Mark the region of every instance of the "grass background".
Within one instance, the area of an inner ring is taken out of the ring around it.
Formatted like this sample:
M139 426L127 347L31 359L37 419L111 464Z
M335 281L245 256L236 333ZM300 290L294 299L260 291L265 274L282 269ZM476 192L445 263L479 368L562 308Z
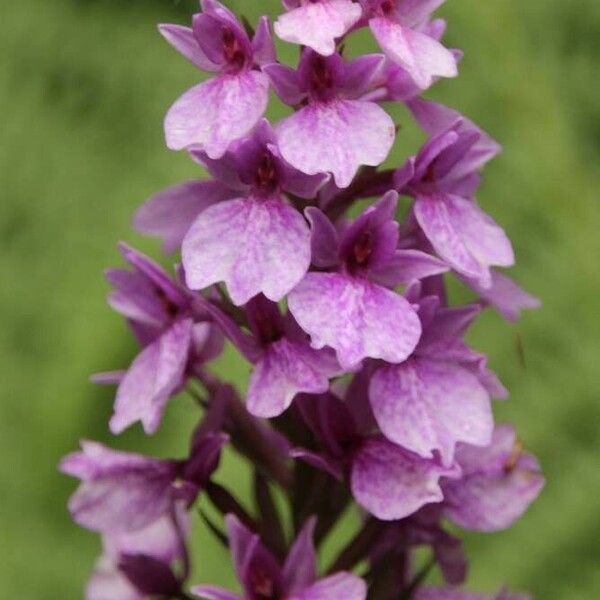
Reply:
M106 306L102 268L120 263L114 242L124 238L156 253L157 244L139 238L128 230L132 211L150 193L198 173L193 163L164 148L161 123L164 112L177 95L198 79L198 73L155 35L156 21L185 22L195 7L195 1L147 0L5 0L0 7L0 195L0 379L3 389L0 410L0 597L45 600L78 599L99 547L95 536L72 525L64 506L75 484L55 471L58 460L84 436L109 441L105 424L111 410L112 390L95 388L86 380L91 372L125 366L136 351L124 325ZM428 95L463 110L502 142L506 151L489 167L480 200L513 237L519 262L513 274L544 302L543 308L510 327L490 312L473 331L472 343L490 353L492 364L512 392L511 401L496 407L499 418L514 420L527 446L540 456L549 482L541 499L514 529L491 536L467 535L472 564L472 587L492 591L501 580L535 593L538 600L592 600L600 597L600 400L599 396L600 326L600 205L596 194L600 183L600 3L596 0L453 0L440 12L450 20L448 43L466 50L459 80L442 83ZM134 429L110 444L166 456L183 453L195 415L191 401L174 401L158 436L148 439ZM228 559L200 527L193 533L197 554L194 581L230 582ZM279 9L275 0L229 2L252 18ZM236 478L242 498L248 491L241 465L228 455L219 478ZM398 162L414 150L415 135L409 127L400 137L393 158ZM218 367L242 381L246 370L229 354ZM524 341L527 369L517 361L516 335Z

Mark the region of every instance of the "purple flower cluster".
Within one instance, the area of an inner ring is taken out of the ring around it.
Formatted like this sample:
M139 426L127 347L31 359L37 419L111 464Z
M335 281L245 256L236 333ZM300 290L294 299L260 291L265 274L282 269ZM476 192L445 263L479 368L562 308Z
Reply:
M141 600L150 598L240 600L525 600L503 590L489 597L462 591L467 565L460 542L446 524L484 533L509 527L538 495L544 483L537 460L525 452L511 425L494 425L491 400L508 394L481 354L467 345L464 334L489 305L510 321L539 303L496 268L512 266L515 256L505 232L474 200L484 165L500 151L499 145L459 112L419 97L440 77L455 77L461 53L441 45L446 23L431 16L444 0L287 0L272 29L282 41L301 45L297 68L278 62L268 17L262 17L254 30L216 0L201 0L201 12L193 16L192 27L161 25L159 31L171 45L210 77L181 95L164 120L167 147L184 151L209 174L208 178L180 183L150 198L135 213L136 230L162 238L165 253L182 252L174 277L147 257L122 243L121 251L130 268L107 270L110 305L125 317L142 349L127 370L95 375L95 381L118 385L110 429L115 435L139 421L148 435L157 431L169 402L182 391L190 392L203 411L184 458L161 459L113 450L89 441L61 462L61 470L82 482L68 504L75 522L101 534L104 550L85 593L88 600ZM224 518L221 524L200 511L208 529L229 547L242 591L236 594L207 584L186 589L190 572L189 542L191 511L202 494ZM384 107L390 102L402 102L428 137L422 148L397 168L383 168L398 131ZM230 445L251 461L257 510L249 510L235 497L235 485L224 486L214 480L223 446ZM359 506L361 527L324 574L317 575L317 549L352 501ZM228 341L253 367L244 397L209 369ZM382 52L348 59L343 55L354 31L364 28L370 30ZM474 292L474 301L465 305L451 305L445 284L452 275ZM273 125L264 117L271 91L289 108L288 116ZM294 541L290 540L273 496L275 486L289 503ZM421 582L436 563L447 585L436 589ZM429 547L432 559L423 568L414 559L414 550Z

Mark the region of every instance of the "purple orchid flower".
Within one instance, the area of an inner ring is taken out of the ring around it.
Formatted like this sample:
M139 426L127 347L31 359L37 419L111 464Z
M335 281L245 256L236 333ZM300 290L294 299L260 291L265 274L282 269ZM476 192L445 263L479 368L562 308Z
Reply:
M470 197L477 188L480 182L479 172L487 163L501 152L501 146L473 122L457 111L446 106L419 98L408 101L407 105L418 124L432 138L439 138L434 145L431 139L418 154L420 169L416 166L417 158L410 159L397 173L396 182L399 187L407 184L416 173L427 183L427 170L431 180L445 192Z
M335 349L340 364L346 370L352 370L366 357L379 358L392 363L399 363L407 359L416 347L421 333L421 326L415 310L404 297L389 288L447 270L446 264L434 257L416 250L398 250L398 225L394 218L398 195L392 191L387 194L376 204L368 208L344 231L338 233L329 220L317 208L308 208L306 213L312 227L313 264L319 268L338 269L333 272L309 272L288 296L289 309L301 327L310 335L314 349L329 346Z
M428 35L426 26L431 14L446 0L360 0L370 28L379 45L390 60L396 63L406 71L418 87L423 90L428 88L436 77L455 77L458 73L454 54L443 46L432 36Z
M330 349L315 350L309 345L307 337L288 312L283 318L276 304L259 295L254 298L244 307L252 335L248 336L228 317L214 306L209 309L215 320L221 327L226 335L250 363L255 364L251 374L246 399L246 406L249 412L258 417L273 418L283 413L291 404L298 393L323 393L329 389L329 379L343 372Z
M391 442L374 430L371 425L373 418L364 415L367 387L361 382L358 389L351 386L343 401L330 393L317 396L303 395L297 401L298 410L320 444L318 452L301 448L291 449L291 455L329 473L338 479L349 479L353 496L358 503L377 518L383 520L403 519L428 504L441 502L443 497L439 482L442 476L452 477L456 475L456 469L444 467L436 461L424 459Z
M144 529L131 533L103 536L104 553L97 562L93 573L86 587L85 600L144 600L150 594L167 593L171 595L179 594L182 584L175 576L170 567L173 562L186 560L186 540L190 527L190 519L184 507L179 503L171 513L162 517Z
M275 598L282 600L330 600L334 598L348 600L365 600L367 593L366 583L357 576L347 572L340 572L321 579L316 578L316 554L312 539L316 520L313 518L309 519L291 547L283 566L279 565L275 557L261 542L258 536L243 526L235 516L227 515L226 520L231 551L237 575L242 585L243 591L242 596L217 587L204 585L193 588L193 593L209 600L257 600Z
M499 593L492 595L480 594L466 591L456 588L444 588L422 587L414 594L414 600L531 600L530 596L522 594L510 594L506 591L502 589Z
M484 288L491 285L490 265L507 266L514 264L514 254L510 241L502 229L472 200L472 195L479 183L478 170L498 152L497 144L472 124L458 118L449 128L435 135L425 144L416 157L410 159L396 174L396 186L402 192L415 197L413 213L417 223L437 253L454 269L462 275L475 280Z
M249 299L261 292L273 301L280 301L302 278L310 265L310 234L305 218L282 197L284 192L302 198L311 198L328 178L323 174L310 176L296 170L281 158L272 129L264 119L251 136L241 141L221 159L213 160L202 153L193 153L217 179L238 191L235 198L214 204L201 212L185 236L182 247L182 258L188 286L192 289L202 289L223 280L235 305L245 304Z
M126 317L143 349L125 373L106 373L95 376L94 380L101 383L118 383L114 414L110 422L112 433L119 433L138 420L142 422L145 432L150 434L157 430L168 401L184 385L187 365L200 364L213 359L222 352L223 340L220 331L207 321L195 322L196 318L192 310L190 293L172 280L164 270L148 258L125 244L121 244L120 249L126 261L133 267L133 271L114 269L107 270L107 278L114 288L109 297L109 305Z
M490 401L490 392L504 395L505 391L485 365L485 357L473 351L462 341L462 337L481 310L479 304L448 308L440 306L439 296L428 296L420 300L419 311L423 334L412 356L401 364L380 367L374 374L370 384L369 395L373 412L379 426L388 439L426 458L432 458L437 451L444 465L452 465L456 444L461 441L476 446L487 446L492 441L493 417Z
M200 147L212 158L219 158L225 153L232 142L248 134L264 114L268 101L269 80L260 70L260 66L275 61L275 53L267 17L262 17L259 21L257 30L252 41L233 13L216 0L201 0L202 12L194 15L192 28L168 24L158 27L165 39L193 64L201 70L216 73L215 77L190 89L181 96L170 109L165 119L166 142L169 148L177 150L193 147Z
M260 17L256 30L216 0L202 0L190 26L160 25L160 32L173 47L210 78L184 93L169 110L164 124L167 147L184 151L210 175L174 185L148 199L134 216L137 231L161 238L165 254L182 250L175 277L134 249L120 245L128 268L108 270L109 304L125 317L142 349L127 370L96 375L96 382L119 384L109 429L116 435L139 420L147 434L156 432L170 399L186 388L205 415L192 433L188 454L180 459L157 458L115 450L88 440L60 463L61 471L79 480L68 506L75 522L102 534L103 552L85 592L87 600L189 599L194 594L208 600L353 600L405 598L416 600L532 600L503 590L491 595L462 590L468 566L462 544L449 527L492 532L509 526L523 514L545 484L538 462L523 449L510 426L494 427L490 400L508 396L484 355L470 348L463 339L472 323L487 305L511 321L539 302L496 269L514 264L513 248L502 229L479 206L475 198L483 166L500 151L499 145L459 112L419 97L440 77L454 77L463 52L442 46L445 21L431 17L445 0L285 0L273 27L280 40L300 44L297 68L278 63L268 18ZM210 584L187 589L191 561L187 547L191 512L201 496L211 503L211 515L199 510L207 528L230 548L241 591L232 592ZM430 139L400 168L382 168L395 142L396 127L383 102L402 102ZM352 503L365 518L322 579L317 577L317 548ZM249 463L255 507L245 507L236 496L239 490L213 478L226 442ZM252 367L245 399L207 363L221 354L226 337ZM449 304L448 272L478 295L473 305ZM356 55L350 33L369 28L382 50L380 54ZM290 111L273 127L264 117L271 86ZM412 198L405 219L396 219L399 193ZM435 563L446 587L433 587L425 579ZM298 536L290 546L287 540L287 516ZM433 561L421 568L417 553L432 553ZM350 571L365 566L365 581ZM358 214L361 202L379 196Z
M351 0L283 0L283 4L289 12L280 15L274 24L275 32L282 40L311 48L316 52L324 56L330 56L335 52L337 40L346 34L359 20L362 14L361 6Z
M385 61L384 55L366 55L346 63L338 53L325 58L307 48L302 54L297 72L282 64L272 64L264 67L275 90L283 102L291 106L305 105L292 115L282 120L276 128L278 144L282 155L289 163L304 173L311 174L331 172L338 187L343 188L350 184L360 165L377 166L385 160L393 144L395 137L394 123L387 113L375 103L360 99L373 86Z
M81 479L81 485L69 501L69 509L74 520L79 524L90 529L107 533L131 532L145 528L170 511L177 496L173 484L178 474L178 466L175 461L154 459L137 454L114 451L95 442L81 441L82 451L69 455L62 460L60 467L62 472Z
M194 500L218 466L222 447L230 438L214 429L212 409L198 428L193 438L190 456L185 460L167 460L151 458L138 454L114 451L98 443L82 440L82 451L68 455L61 461L60 468L63 473L79 478L82 482L69 503L69 509L74 520L82 526L111 535L135 532L148 527L163 516L170 513L179 501L188 503Z
M485 450L468 445L462 445L457 449L456 460L462 471L462 475L459 479L445 480L442 485L445 497L444 512L454 522L464 528L479 531L495 531L507 528L522 515L543 489L544 481L537 460L532 456L523 452L522 444L517 440L513 427L507 425L499 425L494 431L491 444Z

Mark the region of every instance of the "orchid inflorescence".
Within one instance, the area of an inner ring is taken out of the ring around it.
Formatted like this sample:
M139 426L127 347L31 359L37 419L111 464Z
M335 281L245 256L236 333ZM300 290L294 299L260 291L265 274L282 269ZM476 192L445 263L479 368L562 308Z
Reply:
M109 429L116 435L139 421L148 435L157 432L170 399L187 389L203 410L185 458L168 460L113 450L89 440L61 463L62 471L82 480L68 506L76 523L102 534L103 552L85 592L88 600L190 599L227 600L516 600L526 598L503 590L492 596L462 591L467 565L455 528L491 532L509 527L538 495L544 483L537 460L525 452L511 425L494 425L490 399L508 395L484 356L465 343L465 333L485 308L492 307L510 321L539 303L494 267L510 267L515 260L509 238L474 200L483 166L500 151L499 145L459 112L420 97L439 77L455 77L461 53L441 45L446 22L431 16L444 0L283 0L285 10L272 25L280 40L300 45L297 69L278 62L268 17L261 17L254 29L216 0L201 0L201 12L193 16L192 27L160 25L160 34L189 61L212 76L181 95L164 119L167 147L184 151L208 172L209 178L180 183L150 198L135 214L136 230L162 238L166 254L182 250L174 275L126 244L119 246L129 268L108 270L109 304L125 317L142 349L126 371L98 374L96 382L119 384ZM210 585L190 585L189 521L199 511L209 531L229 547L242 591L238 594ZM399 168L383 168L398 131L382 104L403 102L429 140ZM256 508L250 511L238 500L234 483L228 488L212 479L226 444L247 458L252 471ZM353 501L359 506L360 527L324 574L317 573L317 550ZM226 339L253 366L244 399L208 367L221 353ZM382 52L345 59L354 31L369 28ZM477 299L466 305L449 305L445 276L452 274L475 293ZM275 125L264 117L271 91L291 110ZM224 517L222 523L196 508L201 495ZM425 582L430 569L437 564L445 584L435 587ZM287 501L292 523L283 523L275 497ZM427 548L432 558L423 565L414 552ZM399 196L406 202L405 217L397 221ZM360 213L356 202L376 198Z

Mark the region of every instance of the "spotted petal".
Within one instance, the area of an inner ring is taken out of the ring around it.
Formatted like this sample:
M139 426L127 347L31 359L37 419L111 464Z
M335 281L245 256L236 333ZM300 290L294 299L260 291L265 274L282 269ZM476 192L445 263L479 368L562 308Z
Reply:
M384 435L392 441L426 458L433 458L433 452L438 450L444 463L448 465L452 463L456 443L461 441L482 447L490 443L493 427L493 418L488 394L475 375L459 365L450 362L431 360L423 358L414 358L400 365L382 368L375 373L370 383L369 394L374 415Z
M424 33L403 26L398 23L386 18L379 17L369 20L370 27L381 48L392 61L404 68L418 86L422 89L427 89L433 82L436 77L455 77L458 73L455 56L437 41Z
M544 484L539 465L534 457L523 452L511 426L501 425L495 429L491 445L484 449L464 445L457 451L457 460L464 473L461 479L444 481L443 487L446 498L445 511L449 518L464 528L479 531L495 531L507 528L522 515L539 494Z
M454 269L467 277L477 279L482 287L489 287L491 283L491 275L489 267L493 265L510 266L514 263L514 255L510 241L497 223L479 208L475 202L460 197L443 194L419 196L414 205L415 216L420 226L438 254Z
M221 75L198 85L185 92L170 109L165 119L165 130L167 146L176 151L194 146L204 150L210 158L217 159L224 155L231 143L249 133L263 115L268 102L268 78L260 71L246 71L236 75Z
M160 337L148 346L137 356L119 385L115 402L114 413L110 421L110 428L113 433L119 433L137 421L141 421L146 433L151 434L157 430L167 403L171 396L181 384L188 357L192 334L192 319L184 319L176 323Z
M172 186L148 199L136 212L134 219L134 226L137 231L149 235L157 236L163 239L163 248L166 253L174 252L179 248L186 233L195 219L204 209L213 204L233 197L234 192L218 182L214 181L190 181Z
M445 470L432 461L427 461L382 438L374 438L367 441L356 457L352 466L351 481L352 492L357 502L376 517L383 520L397 520L409 516L426 504L439 502L444 498L438 482Z
M362 11L360 6L351 0L321 0L317 2L301 3L290 11L279 16L274 25L275 32L282 40L310 47L321 55L328 56L335 52L336 39L344 35L360 18Z
M227 201L208 207L195 221L183 242L182 257L188 286L192 289L202 289L223 280L235 305L242 305L261 292L271 300L276 302L282 299L300 280L306 272L310 263L310 232L302 215L279 198L247 198Z
M320 580L308 587L293 596L293 600L331 600L335 599L352 600L366 600L367 594L367 587L365 581L352 573L344 572L340 572Z
M393 144L395 136L394 123L387 113L376 104L369 102L341 100L331 102L311 104L282 121L277 128L278 143L282 156L292 165L305 173L313 175L324 172L331 172L338 187L343 188L349 185L361 165L377 166L385 160Z
M394 292L361 278L353 278L340 273L309 273L290 294L288 300L289 309L299 324L311 337L313 347L318 348L329 346L335 349L341 366L347 370L355 367L366 357L379 358L392 363L401 363L413 352L421 334L421 326L417 315L406 299Z
M322 393L328 390L329 384L328 376L333 376L338 370L326 351L316 350L301 342L294 342L283 338L269 346L253 370L250 380L247 398L247 409L257 417L271 418L279 415L290 406L295 396L300 392L315 393Z

